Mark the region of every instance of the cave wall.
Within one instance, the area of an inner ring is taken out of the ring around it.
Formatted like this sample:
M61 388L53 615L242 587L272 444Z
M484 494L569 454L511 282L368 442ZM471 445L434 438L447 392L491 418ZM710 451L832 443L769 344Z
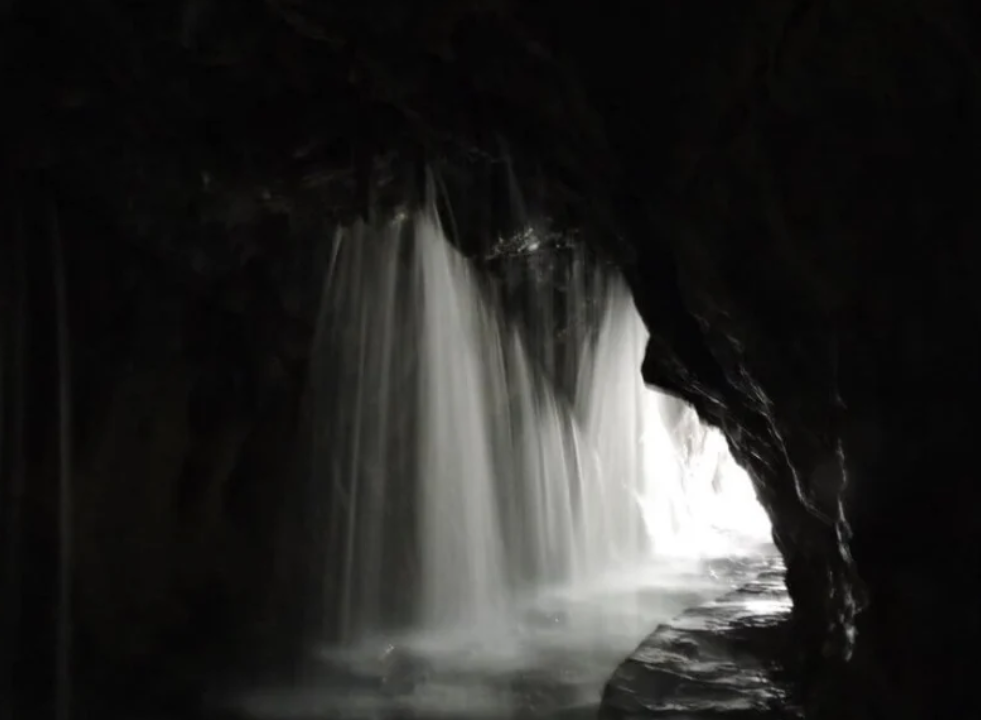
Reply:
M631 110L605 113L610 137L624 141L625 212L630 233L646 228L654 239L631 235L636 260L628 263L637 302L652 334L643 370L646 380L690 400L707 419L724 427L738 458L752 470L788 565L808 707L815 716L916 718L964 712L974 663L967 660L978 640L977 581L979 530L972 519L979 492L970 476L978 355L975 281L978 109L971 50L977 18L956 2L933 7L832 3L717 6L692 2L683 9L652 9L649 24L617 18L607 32L621 44L606 44L601 74L635 66L619 87L604 86L610 106ZM710 48L681 73L670 60L684 56L686 47ZM642 107L639 87L656 94L658 101ZM954 632L936 626L941 616L956 618Z
M803 2L584 3L432 0L414 8L383 0L348 5L295 0L190 2L164 6L12 0L0 8L0 77L9 99L3 150L4 447L29 449L2 459L5 498L18 498L15 479L28 478L23 502L6 502L6 527L31 527L17 551L32 561L7 567L4 587L24 589L34 628L49 627L55 509L52 218L66 250L76 436L78 625L92 653L129 667L197 653L192 637L223 616L226 634L290 635L265 621L299 616L288 599L268 597L260 588L303 587L302 561L282 548L303 546L275 521L299 486L291 483L326 227L419 196L421 165L436 167L460 228L493 228L503 204L501 182L528 188L530 206L620 261L652 336L642 370L647 381L692 402L705 419L724 428L736 455L752 472L787 562L807 704L818 718L957 716L970 685L971 649L977 643L978 491L971 475L979 348L975 190L978 181L976 11L970 3ZM6 647L51 647L18 630L7 604Z
M70 533L72 668L79 702L177 703L219 668L257 659L289 656L304 626L308 599L302 585L309 573L295 549L303 546L303 497L297 493L301 459L296 452L302 417L301 398L313 320L301 311L290 312L288 296L304 286L292 266L304 267L300 256L278 264L269 256L224 273L203 264L196 271L131 241L99 207L51 174L22 175L9 182L3 211L4 269L2 340L0 470L2 496L4 700L13 716L44 711L53 697L62 533ZM70 526L62 525L59 462L66 443L70 453ZM59 387L69 384L71 432L59 433ZM59 368L57 340L60 325L68 336L67 375ZM63 282L67 304L60 309L55 288Z

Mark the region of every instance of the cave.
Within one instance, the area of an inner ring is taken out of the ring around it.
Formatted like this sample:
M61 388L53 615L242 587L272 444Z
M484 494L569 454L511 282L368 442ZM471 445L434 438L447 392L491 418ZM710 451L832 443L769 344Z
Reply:
M207 0L161 3L8 0L0 5L0 76L5 90L0 251L0 684L2 717L218 717L201 698L243 677L303 677L300 649L328 606L345 604L322 586L323 568L343 565L319 536L346 528L317 493L311 470L339 460L316 439L351 387L345 358L359 342L324 333L324 308L344 307L344 297L377 297L386 284L351 287L327 281L341 240L394 234L405 247L389 259L395 285L411 280L420 234L378 229L428 218L460 261L480 270L471 292L492 295L509 327L522 327L529 357L551 369L556 404L574 395L581 347L610 348L601 331L585 339L566 329L602 325L588 307L572 322L567 279L573 267L602 268L619 282L647 337L645 349L619 374L705 426L743 470L767 516L791 609L772 653L790 685L794 712L821 719L965 717L970 710L980 615L975 594L980 564L972 451L981 343L969 340L978 324L971 194L978 172L977 11L967 2L920 3L854 2L520 3L509 0L417 1ZM467 352L481 362L507 344L485 334L472 349L429 348L446 382L463 386ZM394 342L380 377L420 374L410 353ZM404 608L395 592L375 614L396 625ZM392 302L392 337L401 336L407 303ZM422 442L412 442L395 462L416 467ZM376 409L357 422L371 429L395 411ZM469 474L478 461L465 453L454 461Z

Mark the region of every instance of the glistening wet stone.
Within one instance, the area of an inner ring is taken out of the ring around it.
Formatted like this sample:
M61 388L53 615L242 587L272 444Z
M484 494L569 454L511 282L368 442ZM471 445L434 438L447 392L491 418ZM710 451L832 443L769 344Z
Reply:
M780 674L776 654L784 639L792 606L783 583L783 567L778 557L761 561L759 572L754 579L736 591L687 611L675 619L660 626L617 668L605 687L600 714L601 720L642 720L646 718L671 718L675 720L727 719L788 720L802 716L793 703L787 678Z

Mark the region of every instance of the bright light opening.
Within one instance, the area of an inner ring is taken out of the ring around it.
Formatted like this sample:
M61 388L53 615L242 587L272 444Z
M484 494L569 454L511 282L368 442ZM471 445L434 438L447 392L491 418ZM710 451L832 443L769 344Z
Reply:
M643 438L645 471L651 480L640 500L644 517L659 555L697 557L713 557L744 554L771 542L771 526L769 518L760 503L749 475L732 457L725 437L719 430L704 425L690 406L682 406L680 401L652 391L648 393L643 402L646 426ZM664 412L665 405L676 404L675 413Z

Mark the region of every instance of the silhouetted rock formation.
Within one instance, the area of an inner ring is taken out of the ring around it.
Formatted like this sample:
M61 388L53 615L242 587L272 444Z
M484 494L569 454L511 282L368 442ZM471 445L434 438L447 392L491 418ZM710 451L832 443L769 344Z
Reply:
M975 596L981 552L974 421L981 398L976 194L981 166L976 4L861 2L516 3L510 0L315 2L311 0L191 0L179 3L8 1L0 6L0 84L3 100L0 308L3 492L5 653L19 652L17 683L44 695L56 551L56 380L52 237L66 248L76 453L76 609L79 667L123 667L148 675L208 649L231 647L222 637L285 638L297 629L305 579L295 503L302 393L329 227L421 196L423 165L436 167L455 213L458 243L482 243L508 229L506 156L532 210L601 247L623 266L652 335L643 370L646 380L693 403L705 419L723 427L739 460L752 470L787 564L808 706L818 718L958 718L970 691L981 616Z

